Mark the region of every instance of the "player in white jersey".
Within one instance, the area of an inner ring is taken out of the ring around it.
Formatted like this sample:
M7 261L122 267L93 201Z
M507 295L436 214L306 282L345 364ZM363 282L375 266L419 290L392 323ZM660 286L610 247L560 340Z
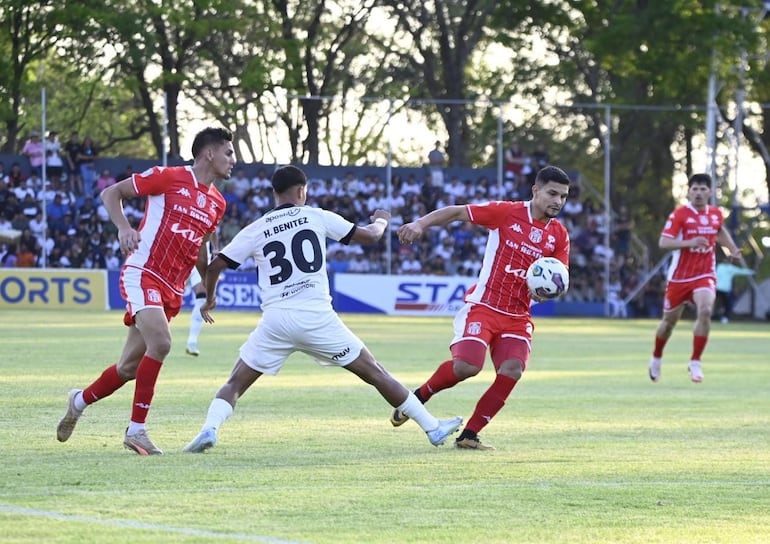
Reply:
M368 226L357 226L333 212L306 206L307 182L305 174L293 165L276 169L272 179L276 208L243 229L210 263L205 281L207 299L200 311L205 321L213 323L210 312L216 305L216 286L221 272L227 267L236 268L249 257L254 257L258 270L258 281L262 295L262 319L240 349L239 357L227 382L219 389L209 407L207 417L200 433L183 450L199 454L216 444L218 429L232 413L237 401L262 374L276 375L290 354L300 350L322 363L342 367L374 386L390 405L410 415L427 434L431 444L438 446L460 427L463 418L439 420L429 413L418 399L377 362L361 340L345 326L332 307L326 268L325 243L326 237L345 244L352 242L375 243L386 233L390 213L376 209Z

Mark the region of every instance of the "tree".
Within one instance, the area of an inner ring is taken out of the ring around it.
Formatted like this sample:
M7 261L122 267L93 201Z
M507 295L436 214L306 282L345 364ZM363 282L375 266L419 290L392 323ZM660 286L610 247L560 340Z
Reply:
M398 67L401 73L409 72L407 83L411 99L430 99L437 103L437 110L447 132L448 138L447 150L451 166L467 165L466 143L470 140L468 103L476 98L469 93L467 76L470 61L476 48L485 40L485 27L497 4L496 0L470 0L466 2L456 2L449 0L437 0L415 3L396 0L385 0L389 15L395 20L397 32L384 45L390 52L398 52L398 57L406 61L407 67Z
M6 153L17 152L19 133L23 130L30 130L30 127L19 124L27 100L36 100L34 82L42 70L42 63L48 53L63 36L57 23L66 6L45 0L32 1L26 0L0 0L0 120L6 128L1 150Z

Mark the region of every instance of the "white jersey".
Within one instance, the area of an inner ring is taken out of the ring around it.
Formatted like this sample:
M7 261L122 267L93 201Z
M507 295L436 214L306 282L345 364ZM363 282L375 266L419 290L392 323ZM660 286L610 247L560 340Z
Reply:
M337 214L326 210L304 206L285 205L272 210L243 229L218 253L230 262L231 267L236 268L250 256L254 257L257 266L258 282L261 292L263 309L269 307L310 310L332 308L326 264L326 237L347 244L355 231L355 225Z

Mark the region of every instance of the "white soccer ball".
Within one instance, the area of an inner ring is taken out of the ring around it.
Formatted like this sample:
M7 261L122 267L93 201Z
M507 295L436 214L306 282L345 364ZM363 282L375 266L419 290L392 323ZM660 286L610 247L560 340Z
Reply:
M542 299L555 299L563 295L568 290L569 284L569 272L565 265L560 261L553 257L543 257L534 261L529 267L526 274L526 281L533 298Z

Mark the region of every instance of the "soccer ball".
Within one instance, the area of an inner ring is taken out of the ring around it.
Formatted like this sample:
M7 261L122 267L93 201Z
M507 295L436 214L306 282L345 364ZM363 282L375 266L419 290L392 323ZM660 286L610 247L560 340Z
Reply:
M565 265L560 261L553 257L543 257L534 261L529 267L526 274L526 279L529 289L533 296L540 299L554 299L560 297L568 290L569 284L569 273Z

